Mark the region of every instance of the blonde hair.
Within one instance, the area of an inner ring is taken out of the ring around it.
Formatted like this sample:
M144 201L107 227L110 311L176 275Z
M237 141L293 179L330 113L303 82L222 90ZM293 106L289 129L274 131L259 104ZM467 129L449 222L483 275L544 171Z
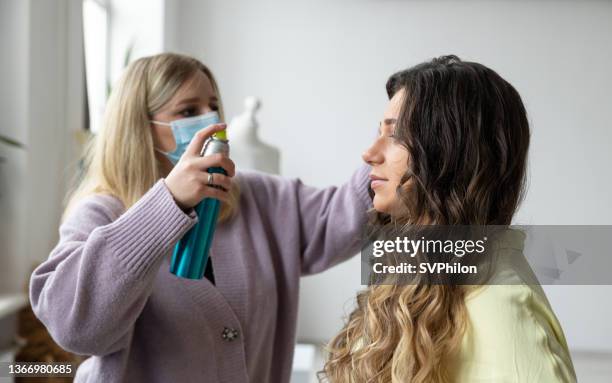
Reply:
M198 71L202 72L208 77L219 100L219 115L224 120L221 99L216 81L212 73L204 64L192 57L169 52L139 59L129 65L113 90L106 105L103 128L86 143L84 158L84 174L73 191L68 194L68 202L62 218L64 220L73 207L83 198L89 195L99 193L112 195L120 200L127 209L135 203L162 177L161 166L155 155L150 119L159 110L173 97L180 87ZM233 214L239 197L238 185L234 182L230 196L230 202L222 204L219 220L225 220Z
M356 306L342 329L327 345L326 350L328 354L324 369L318 373L319 379L337 383L404 383L441 383L453 381L448 367L459 350L468 322L465 298L472 287L467 285L437 284L428 283L419 273L408 285L399 282L391 275L380 284L372 284L357 294ZM400 228L399 233L431 222L429 217L412 218L404 216L399 219L391 217L387 225ZM380 220L380 215L372 209L369 213L373 222Z
M464 300L467 290L465 286L415 284L406 286L390 284L391 285L372 285L357 295L357 307L351 314L344 328L329 343L326 348L329 355L323 371L319 372L319 377L334 382L398 383L402 382L424 383L453 381L446 367L459 348L467 325L467 314Z

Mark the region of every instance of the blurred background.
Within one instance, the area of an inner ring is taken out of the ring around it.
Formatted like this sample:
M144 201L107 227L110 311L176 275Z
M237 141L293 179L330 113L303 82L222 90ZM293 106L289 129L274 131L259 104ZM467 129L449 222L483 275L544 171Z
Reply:
M107 93L127 63L139 57L166 51L190 54L208 64L218 79L228 121L243 112L245 97L256 96L263 105L257 115L261 140L280 149L280 174L289 177L300 177L305 183L322 187L344 182L361 162L360 155L374 137L387 100L384 85L392 72L447 53L490 66L516 87L526 104L532 128L528 195L514 222L518 224L612 224L612 124L611 119L612 1L549 1L283 0L250 1L222 0L0 0L0 308L0 360L11 360L20 349L14 334L27 337L27 285L30 271L47 256L58 240L58 224L67 187L76 173L82 142L99 128ZM612 286L546 286L547 293L565 331L581 382L612 382ZM339 330L360 288L360 263L357 257L320 275L302 279L298 339L302 345L296 354L294 382L307 382L321 365L319 346Z

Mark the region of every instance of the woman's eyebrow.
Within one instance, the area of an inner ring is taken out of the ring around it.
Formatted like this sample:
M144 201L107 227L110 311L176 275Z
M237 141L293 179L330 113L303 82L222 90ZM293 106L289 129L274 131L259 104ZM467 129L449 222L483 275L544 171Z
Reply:
M392 125L396 124L397 120L396 118L386 118L388 119L384 119L383 122L386 125Z
M174 107L178 107L186 104L190 104L197 103L203 100L201 99L203 98L195 96L197 97L193 97L180 100ZM209 102L216 103L218 102L218 99L216 95L214 95L209 98Z
M199 97L190 97L192 98L188 98L180 100L175 106L176 107L187 104L196 103L202 99Z

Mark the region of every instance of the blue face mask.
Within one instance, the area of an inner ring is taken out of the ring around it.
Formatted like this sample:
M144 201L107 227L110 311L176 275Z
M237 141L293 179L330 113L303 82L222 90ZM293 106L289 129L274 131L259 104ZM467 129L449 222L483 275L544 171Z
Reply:
M173 164L177 163L196 133L200 130L214 124L218 124L220 121L218 112L213 111L202 115L174 120L169 123L156 121L151 121L151 122L162 125L170 126L173 134L176 145L175 151L169 152L164 152L156 148L154 149L164 154Z

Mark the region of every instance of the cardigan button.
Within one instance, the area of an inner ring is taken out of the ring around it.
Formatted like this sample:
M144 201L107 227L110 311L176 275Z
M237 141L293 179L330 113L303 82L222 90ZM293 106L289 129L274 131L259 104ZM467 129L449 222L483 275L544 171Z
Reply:
M232 328L224 327L224 329L221 335L224 340L229 342L234 340L238 338L239 334L237 330Z

